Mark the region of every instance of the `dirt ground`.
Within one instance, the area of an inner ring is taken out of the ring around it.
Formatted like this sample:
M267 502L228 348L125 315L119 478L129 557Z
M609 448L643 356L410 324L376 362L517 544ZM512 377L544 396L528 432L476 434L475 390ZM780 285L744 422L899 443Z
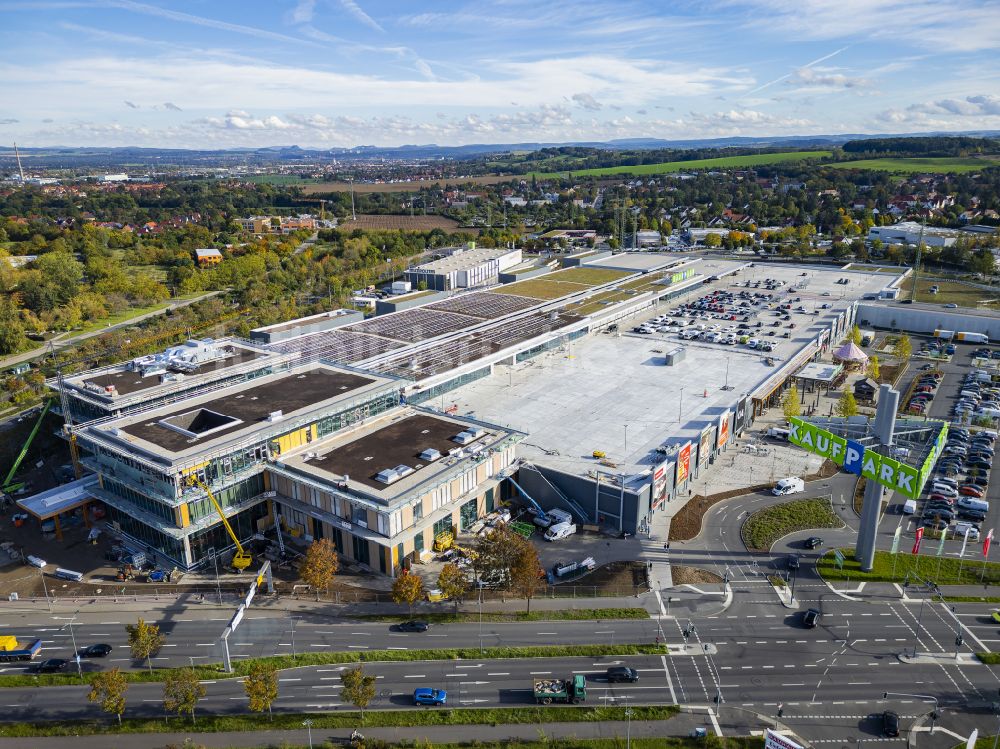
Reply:
M722 578L714 573L698 568L678 565L671 567L672 580L675 585L706 583L714 584L718 583L722 583Z

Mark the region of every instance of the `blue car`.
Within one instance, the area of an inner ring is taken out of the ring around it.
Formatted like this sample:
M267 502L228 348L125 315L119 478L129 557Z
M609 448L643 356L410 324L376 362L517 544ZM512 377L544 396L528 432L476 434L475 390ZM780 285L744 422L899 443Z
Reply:
M415 705L429 705L440 706L445 704L447 699L447 694L445 690L429 688L419 688L414 690L413 699Z

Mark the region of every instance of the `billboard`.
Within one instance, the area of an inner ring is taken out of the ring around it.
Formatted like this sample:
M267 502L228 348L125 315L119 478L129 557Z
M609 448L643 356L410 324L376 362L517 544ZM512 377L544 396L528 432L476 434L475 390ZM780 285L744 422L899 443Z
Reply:
M801 745L770 729L766 729L765 734L765 745L764 749L804 749Z
M714 438L714 433L717 429L713 426L708 426L701 434L699 442L698 461L698 466L704 466L707 462L712 453L712 449Z
M750 407L751 409L751 402L747 396L743 395L738 401L735 409L734 426L733 430L735 435L740 435L744 430L750 426L751 416Z
M692 448L692 443L689 441L682 446L677 454L676 473L675 486L681 486L690 477L690 464Z
M668 461L665 461L656 467L653 473L651 502L654 509L665 499L667 492L667 479L671 465Z
M820 427L809 424L794 416L790 421L789 441L812 453L828 459L841 466L844 470L870 479L911 499L918 498L934 460L928 460L918 469L866 448L858 442L840 437ZM944 442L945 427L939 436L931 455L935 458Z
M717 448L722 449L729 440L730 432L730 419L732 412L727 411L719 417L718 432Z

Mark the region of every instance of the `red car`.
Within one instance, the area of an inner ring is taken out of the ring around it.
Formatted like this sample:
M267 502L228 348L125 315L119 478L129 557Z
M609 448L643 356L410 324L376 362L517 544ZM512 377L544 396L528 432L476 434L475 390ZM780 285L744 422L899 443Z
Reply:
M955 502L955 498L949 497L944 496L946 495L935 493L931 493L928 498L930 501L934 501L945 502L952 506Z
M960 494L967 496L978 498L982 498L984 495L984 488L973 484L971 485L966 485L960 486L959 490Z

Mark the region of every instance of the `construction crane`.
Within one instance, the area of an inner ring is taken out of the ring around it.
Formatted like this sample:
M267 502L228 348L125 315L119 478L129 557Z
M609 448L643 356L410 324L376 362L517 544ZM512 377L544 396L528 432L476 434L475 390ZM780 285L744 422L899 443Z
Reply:
M249 567L252 563L252 557L243 547L228 521L224 513L222 508L207 485L194 474L190 474L187 478L188 486L197 486L204 491L215 507L226 530L236 546L237 551L232 560L232 567L238 571L242 571Z
M0 492L10 494L17 491L23 487L23 482L11 483L20 466L27 454L32 443L38 432L44 418L52 404L52 400L47 400L42 409L39 417L13 464L0 487Z

